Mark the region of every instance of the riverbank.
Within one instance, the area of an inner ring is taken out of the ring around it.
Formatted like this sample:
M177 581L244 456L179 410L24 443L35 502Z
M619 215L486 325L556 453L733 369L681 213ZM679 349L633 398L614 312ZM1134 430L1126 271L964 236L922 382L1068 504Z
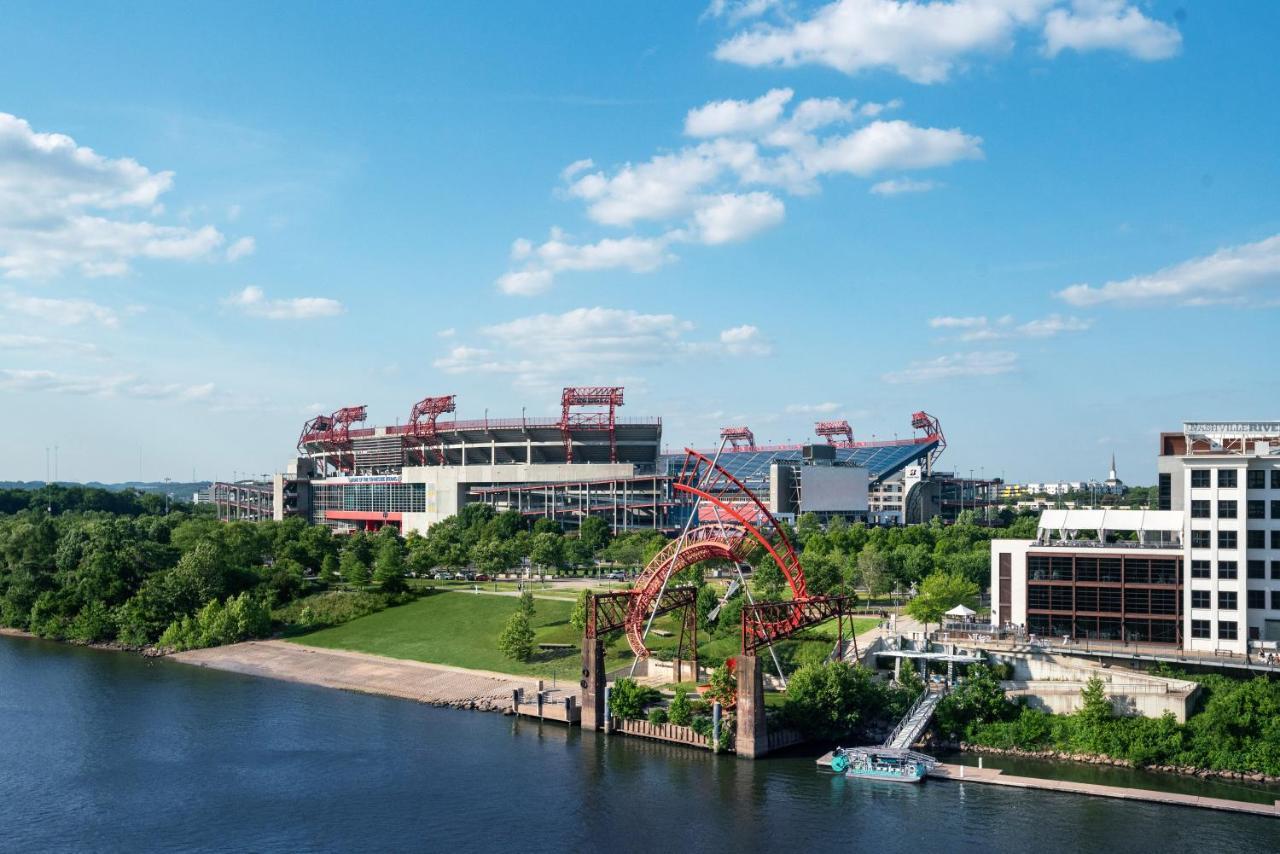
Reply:
M1186 777L1272 784L1280 783L1280 776L1269 775L1258 772L1245 772L1172 765L1151 765L1141 766L1129 760L1113 758L1103 755L1050 750L1028 750L1017 748L999 748L961 742L943 746L967 753L995 756L1004 756L1052 761L1068 761L1091 765L1099 765L1126 768L1142 768L1148 771L1181 775Z
M307 646L293 642L266 640L182 652L166 656L170 660L200 667L369 694L396 697L434 705L490 711L508 711L511 706L512 691L522 689L528 694L537 690L537 680L507 674L390 658L371 654Z

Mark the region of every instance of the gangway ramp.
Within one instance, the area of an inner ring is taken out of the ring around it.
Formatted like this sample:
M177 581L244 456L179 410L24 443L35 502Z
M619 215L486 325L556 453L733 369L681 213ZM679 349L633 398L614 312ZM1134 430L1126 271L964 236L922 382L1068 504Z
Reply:
M921 737L932 718L938 704L944 695L926 690L912 705L884 744L887 748L907 749Z

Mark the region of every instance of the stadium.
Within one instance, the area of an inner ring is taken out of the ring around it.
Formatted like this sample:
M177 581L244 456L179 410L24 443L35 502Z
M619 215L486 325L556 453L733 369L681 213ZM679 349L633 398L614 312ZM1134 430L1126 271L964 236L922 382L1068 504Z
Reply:
M343 532L395 526L403 533L422 532L475 501L531 518L550 518L572 531L589 515L605 519L614 531L649 529L671 532L685 524L693 504L671 486L686 456L662 452L662 418L618 416L625 399L623 387L570 387L562 390L560 417L446 420L456 409L456 395L427 397L414 404L404 425L368 427L366 406L347 407L307 420L296 443L296 454L271 481L216 482L211 495L221 519L299 518ZM901 524L954 514L958 506L982 504L996 496L995 482L963 481L934 470L947 442L937 419L920 410L911 416L912 437L887 441L856 441L847 421L817 422L813 443L759 446L746 426L722 428L719 446L707 451L738 481L728 492L744 487L767 501L770 512L790 520L803 513L881 524Z

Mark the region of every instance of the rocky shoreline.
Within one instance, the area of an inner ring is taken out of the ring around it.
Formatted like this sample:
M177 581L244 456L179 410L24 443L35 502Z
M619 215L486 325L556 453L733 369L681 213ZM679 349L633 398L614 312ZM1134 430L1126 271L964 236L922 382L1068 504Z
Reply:
M1200 768L1192 766L1160 765L1139 765L1129 760L1112 758L1104 755L1048 750L1028 750L1017 748L999 748L960 742L956 743L943 743L938 746L958 750L966 753L1045 760L1069 761L1092 765L1135 768L1209 780L1213 779L1270 784L1280 783L1280 776L1267 775L1260 772L1246 772Z

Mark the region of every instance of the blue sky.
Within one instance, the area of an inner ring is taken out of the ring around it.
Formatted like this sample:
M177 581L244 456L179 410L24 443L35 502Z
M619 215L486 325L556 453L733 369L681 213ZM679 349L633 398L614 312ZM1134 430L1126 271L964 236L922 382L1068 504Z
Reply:
M0 479L42 479L46 447L57 444L63 479L202 478L281 468L306 417L363 402L375 424L403 420L417 397L456 392L462 417L552 414L562 384L625 384L628 415L662 415L670 444L713 444L720 425L748 423L760 441L801 441L816 419L848 417L858 438L905 436L916 408L939 416L950 440L946 465L1019 479L1100 477L1113 450L1128 481L1152 482L1157 433L1193 418L1276 418L1276 326L1280 279L1280 118L1271 104L1280 76L1270 35L1280 30L1280 4L1051 0L749 2L426 5L6 3L0 67L0 393L7 458Z

